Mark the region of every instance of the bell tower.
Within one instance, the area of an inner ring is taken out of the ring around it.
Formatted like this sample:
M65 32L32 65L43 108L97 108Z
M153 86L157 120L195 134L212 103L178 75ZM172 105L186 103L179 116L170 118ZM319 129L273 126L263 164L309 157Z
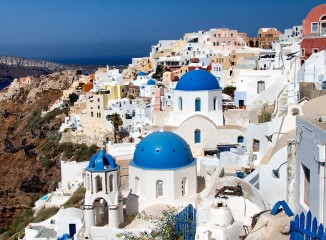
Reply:
M93 226L107 226L114 228L119 228L119 224L123 222L123 208L120 178L120 166L115 163L115 159L110 155L105 153L106 152L102 149L91 158L86 169L85 180L85 184L86 190L84 207L85 223L85 229L87 233Z

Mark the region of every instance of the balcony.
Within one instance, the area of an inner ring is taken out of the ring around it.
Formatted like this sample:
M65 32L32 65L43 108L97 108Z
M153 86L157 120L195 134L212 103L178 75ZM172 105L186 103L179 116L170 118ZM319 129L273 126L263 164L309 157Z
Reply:
M313 33L302 35L303 39L316 38L321 38L326 37L326 34L322 34L319 32L317 33Z

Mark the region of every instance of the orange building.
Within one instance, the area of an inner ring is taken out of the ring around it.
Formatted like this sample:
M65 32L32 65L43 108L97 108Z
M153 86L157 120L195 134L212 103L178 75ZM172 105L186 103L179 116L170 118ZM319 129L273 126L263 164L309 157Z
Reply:
M303 39L301 43L301 64L307 59L314 53L324 50L326 47L326 4L322 4L312 9L308 14L304 20L303 18L302 27L302 35Z

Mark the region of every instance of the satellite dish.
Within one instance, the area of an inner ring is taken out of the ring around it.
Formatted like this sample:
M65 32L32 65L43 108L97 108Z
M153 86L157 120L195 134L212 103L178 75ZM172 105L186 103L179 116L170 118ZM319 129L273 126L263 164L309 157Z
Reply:
M320 74L318 77L318 81L323 81L324 79L324 74Z

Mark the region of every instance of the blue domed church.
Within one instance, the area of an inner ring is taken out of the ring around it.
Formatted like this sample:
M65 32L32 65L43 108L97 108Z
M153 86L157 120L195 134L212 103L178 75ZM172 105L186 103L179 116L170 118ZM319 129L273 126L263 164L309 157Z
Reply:
M126 204L126 208L127 214L137 213L149 206L161 203L173 205L176 200L191 196L197 193L196 159L193 158L191 150L187 142L178 135L171 132L160 131L152 133L144 138L137 146L132 160L129 165L129 186L130 192Z
M174 125L178 126L177 133L185 139L191 146L193 151L196 152L196 149L208 148L212 148L216 147L216 143L215 139L212 139L212 133L216 132L217 126L223 126L222 94L222 90L216 78L209 72L202 70L193 70L183 75L177 83L174 93L174 110L173 119Z

